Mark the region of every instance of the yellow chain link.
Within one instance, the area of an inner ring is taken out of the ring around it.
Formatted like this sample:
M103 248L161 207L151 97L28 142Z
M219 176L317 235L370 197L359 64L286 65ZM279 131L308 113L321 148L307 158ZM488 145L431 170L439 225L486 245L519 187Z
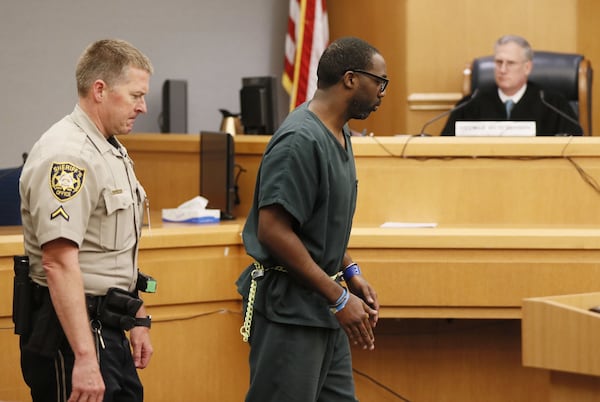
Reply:
M251 326L253 314L253 306L254 304L257 285L256 276L260 270L265 270L256 262L254 262L255 269L251 272L252 279L249 292L248 301L247 305L243 324L240 330L242 336L243 342L248 342L250 336Z
M257 278L262 277L267 270L276 270L282 272L288 272L283 266L276 266L269 268L264 268L259 262L253 262L254 269L251 273L252 280L250 286L247 305L243 324L240 329L240 334L241 332L243 342L248 342L250 336L255 298L257 286ZM332 280L336 281L340 279L342 272L339 272L331 276Z

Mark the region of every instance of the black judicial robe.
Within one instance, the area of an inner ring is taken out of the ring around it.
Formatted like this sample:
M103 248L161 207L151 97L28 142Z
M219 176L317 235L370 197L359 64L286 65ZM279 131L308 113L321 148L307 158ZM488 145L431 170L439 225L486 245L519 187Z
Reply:
M528 82L526 91L518 103L514 104L511 114L510 121L536 121L536 136L548 136L565 134L570 135L582 135L582 129L542 103L540 95L541 88L533 83ZM492 88L494 89L481 91L468 105L450 114L446 124L440 135L451 136L455 134L455 121L498 121L507 120L505 106L499 97L497 87ZM560 94L544 91L544 100L568 115L577 121L577 117L566 99ZM466 102L470 99L470 95L460 100L457 105Z

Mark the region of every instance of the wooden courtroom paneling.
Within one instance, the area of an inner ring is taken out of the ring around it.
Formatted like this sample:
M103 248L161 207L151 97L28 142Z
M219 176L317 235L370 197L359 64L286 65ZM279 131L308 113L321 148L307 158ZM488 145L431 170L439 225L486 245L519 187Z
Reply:
M149 312L153 317L152 338L155 351L151 366L139 372L146 388L146 401L188 400L207 401L215 400L231 401L242 400L249 369L245 363L248 347L241 340L239 329L242 322L241 303L234 284L242 268L251 262L240 243L240 222L228 222L221 225L202 226L200 232L197 225L172 225L145 232L142 241L139 263L141 269L153 275L158 280L158 293L143 295Z
M514 401L543 402L547 391L547 374L522 367L520 361L519 302L520 297L588 290L600 278L600 233L581 231L514 230L506 233L465 228L451 231L440 228L408 230L357 227L352 232L350 251L378 292L382 307L375 352L354 351L354 368L413 400L438 402L459 400L478 402L482 392L487 392L486 402ZM240 340L239 329L242 321L240 301L233 284L238 273L249 261L243 252L240 235L242 221L213 225L156 225L152 230L145 228L141 246L140 267L158 279L158 293L144 297L154 321L152 335L155 352L152 364L141 372L149 402L169 400L212 400L237 401L243 398L248 382L247 352L249 347ZM18 373L18 350L10 319L10 303L0 305L0 343L7 357L0 362L0 372L12 374L0 380L0 400L27 400L25 387ZM21 244L17 236L1 236L0 283L8 301L11 293L11 255L20 252ZM385 390L356 372L357 392L361 400L385 402L393 399Z
M179 134L155 134L147 136L140 134L133 134L126 136L122 136L118 139L123 143L133 157L136 175L146 190L151 189L148 197L151 209L173 208L199 194L199 152L200 146L198 134L183 135Z
M346 35L355 35L374 42L386 59L391 83L381 108L364 122L352 122L352 127L366 128L378 135L392 135L400 133L418 134L423 124L442 110L409 111L406 99L413 93L456 93L461 91L462 71L467 63L477 56L492 54L494 41L503 34L512 33L527 37L534 49L585 53L593 61L600 56L593 38L597 37L597 6L593 0L496 0L490 1L468 0L394 0L373 2L364 0L328 0L331 39ZM438 134L446 119L442 119L430 126L428 133ZM600 110L600 104L595 102L594 110Z
M597 39L600 35L600 24L597 23L600 16L600 3L596 0L578 0L577 15L577 51L585 55L591 62L591 66L596 69L595 80L592 91L592 127L593 135L600 135L600 85L597 78L600 70L600 43Z
M522 367L520 360L520 319L522 298L593 291L600 280L599 193L580 176L573 162L583 169L592 184L600 175L600 138L588 137L501 138L405 137L353 138L359 184L359 202L349 250L379 294L382 319L378 328L375 353L354 350L354 368L385 384L412 401L451 402L455 401L494 402L548 402L549 373ZM247 346L240 340L241 304L233 283L242 268L251 261L242 248L241 235L244 212L238 212L239 220L213 225L163 225L153 212L153 228L144 228L139 267L159 279L158 294L144 297L154 319L153 338L156 354L150 367L141 372L149 402L169 399L241 401L248 383ZM180 135L136 134L121 138L136 163L136 170L150 195L163 195L164 184L183 168L189 170L191 182L199 178L199 148L189 151L189 144L198 144L197 136ZM28 400L18 369L18 350L9 315L12 296L12 255L22 252L21 236L4 231L0 239L0 344L7 358L0 361L0 371L13 373L0 379L0 400ZM236 161L248 171L239 177L243 211L250 206L258 164L269 136L236 136ZM395 400L387 391L356 372L357 393L361 400L380 402ZM379 228L385 220L439 222L439 227L406 229ZM189 190L188 181L173 181L163 201L171 206Z
M357 0L327 0L330 28L330 39L333 40L343 36L357 36L367 41L377 48L385 58L387 66L387 71L390 82L381 106L378 111L373 113L365 120L351 120L350 127L356 131L384 135L405 132L405 125L407 110L406 70L407 66L405 58L406 52L406 0L379 0L375 1Z
M552 402L594 402L600 400L600 353L597 346L597 340L600 333L600 320L597 313L588 311L590 308L600 306L600 293L588 293L525 299L523 303L522 335L523 343L523 364L528 367L540 368L550 374L550 393Z
M595 138L540 137L527 139L489 138L421 137L370 138L353 139L359 183L359 194L355 222L377 224L389 221L414 222L435 222L441 225L600 225L599 194L593 183L586 182L586 175L590 175L594 180L600 177L600 142ZM369 157L370 152L378 153L380 157Z
M241 222L222 225L173 225L144 230L139 265L158 279L158 294L144 297L153 318L152 338L155 351L150 367L140 372L145 388L147 402L172 400L201 401L241 401L248 385L247 345L242 342L238 331L242 320L241 305L232 284L238 272L248 261L242 255L240 238ZM519 326L516 320L447 321L394 319L390 321L382 320L377 330L377 349L373 353L354 349L354 368L384 383L415 401L443 401L450 396L466 401L478 402L482 390L495 394L485 402L505 402L507 394L512 401L542 402L545 386L543 374L519 367ZM0 342L5 358L0 361L0 400L28 401L27 391L19 372L17 338L12 333L9 304L3 304L0 313ZM406 256L390 256L375 250L376 259L368 251L373 234L360 234L350 252L366 262L366 269L395 270L393 259ZM383 402L393 400L383 388L357 374L357 394L363 400ZM11 267L6 254L0 261L0 282L7 295L12 294L10 286ZM403 289L381 287L380 299L388 305L398 300L394 295ZM11 254L19 251L20 243L8 236L2 238L3 250ZM436 287L420 290L435 298ZM412 235L407 232L401 244L411 244ZM416 284L407 276L400 279L403 284ZM383 265L374 265L377 259L389 261ZM418 284L411 291L419 293ZM434 278L424 278L429 283Z
M353 350L353 365L358 397L360 401L379 402L395 402L403 400L378 384L382 384L410 402L548 402L548 374L541 370L522 367L520 363L520 320L429 320L397 319L380 321L376 329L376 345L374 351ZM362 372L371 378L363 377ZM370 378L380 383L375 384Z
M0 228L0 348L2 355L0 362L0 401L23 401L32 400L29 396L22 377L20 368L19 339L14 333L14 327L12 319L13 272L13 256L23 254L22 235L12 233L20 233L20 228Z
M387 229L354 227L350 246L353 259L360 262L362 270L379 294L382 317L449 318L521 318L521 299L535 295L565 294L595 291L600 277L600 229L537 229L487 229L461 228Z
M135 133L119 138L134 161L136 174L148 194L151 209L158 211L164 208L175 208L180 204L200 194L200 134L177 134ZM235 148L236 152L235 162L245 170L239 174L238 182L240 189L240 205L234 207L234 215L241 217L246 216L251 204L253 190L259 162L267 142L270 136L258 135L237 136Z
M430 0L407 0L407 49L406 60L408 73L406 82L408 94L427 92L460 92L462 83L462 71L467 63L475 57L492 54L494 41L503 34L518 34L527 38L534 49L574 52L577 50L576 35L576 22L577 0L530 0L526 1L514 0L496 0L483 2L476 0L452 0L448 1ZM419 132L423 123L441 111L412 111L408 113L407 133ZM438 134L446 120L442 119L430 126L429 134Z
M598 192L585 179L590 174L593 181L600 179L600 140L588 137L584 138L550 137L529 138L377 137L353 137L359 186L359 193L355 223L378 225L387 221L434 222L445 225L588 225L599 224ZM199 178L199 152L178 151L170 151L158 157L162 149L171 149L171 143L180 143L181 137L197 144L197 139L184 135L136 134L121 138L136 163L136 172L149 195L153 209L170 208L198 194L197 185ZM258 165L269 136L241 136L235 138L236 162L246 170L239 178L240 205L235 208L235 214L240 217L245 216L251 205ZM168 185L169 191L163 189Z
M250 262L242 247L240 238L241 222L228 222L221 225L162 225L156 219L155 228L144 228L139 259L140 268L158 280L157 294L144 294L144 301L153 320L151 337L155 352L149 367L139 372L145 386L145 400L149 402L174 401L240 401L245 393L248 376L247 358L248 346L242 342L239 330L242 322L241 301L234 284L242 268ZM22 235L1 235L0 240L0 345L4 357L0 360L0 401L30 401L19 367L18 337L14 335L11 319L13 266L12 255L22 253Z
M527 366L569 372L577 374L600 377L600 362L597 345L598 334L600 334L600 320L597 313L588 310L600 306L600 293L596 292L525 299L523 303L523 363Z

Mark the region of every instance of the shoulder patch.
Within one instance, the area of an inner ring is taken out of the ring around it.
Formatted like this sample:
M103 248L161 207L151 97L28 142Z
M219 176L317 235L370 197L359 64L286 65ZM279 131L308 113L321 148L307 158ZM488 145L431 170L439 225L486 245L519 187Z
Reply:
M83 186L84 185L85 169L80 168L68 162L53 162L50 172L50 186L53 194L59 201L64 202L76 196Z

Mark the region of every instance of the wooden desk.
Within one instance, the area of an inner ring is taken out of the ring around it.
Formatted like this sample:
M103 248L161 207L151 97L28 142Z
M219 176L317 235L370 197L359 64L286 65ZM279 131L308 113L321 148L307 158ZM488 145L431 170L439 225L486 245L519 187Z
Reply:
M378 291L383 318L377 331L377 348L375 352L354 351L354 367L387 384L413 401L443 401L438 395L453 395L464 401L479 401L481 387L498 395L486 401L545 401L542 397L547 390L547 374L520 366L520 320L521 299L525 297L590 291L600 279L600 233L595 229L508 229L501 231L473 228L393 229L357 227L352 232L350 250ZM241 245L241 221L218 225L198 225L153 227L151 234L145 229L140 255L140 266L159 280L158 293L146 296L145 301L154 319L152 337L156 353L149 368L140 372L147 389L148 401L179 400L242 400L247 384L247 345L242 342L239 333L242 318L240 301L233 284L241 269L250 262ZM12 333L10 314L12 287L12 255L21 252L21 235L0 237L0 327L0 342L7 358L0 363L0 399L26 400L26 392L18 368L17 338ZM357 392L372 401L394 401L387 394L357 374ZM439 379L432 384L431 377Z
M377 329L375 352L353 351L354 368L368 374L413 402L480 401L543 402L549 400L549 374L521 366L521 308L522 298L592 292L600 281L600 231L599 194L584 180L569 158L593 178L600 177L600 137L523 139L415 138L354 138L359 186L359 202L349 250L378 291L383 319ZM151 332L156 352L150 367L141 372L149 402L167 400L241 401L248 383L247 348L240 338L241 306L233 282L249 260L243 251L240 235L242 220L218 225L166 226L145 230L141 245L140 267L159 279L158 293L145 299L156 322ZM196 195L191 178L181 179L186 175L199 177L198 148L189 150L199 137L149 134L135 134L123 140L136 163L136 171L148 191L154 208L171 207ZM18 350L10 319L12 292L12 255L23 252L20 235L0 236L0 344L7 357L0 362L0 400L27 400L26 392L18 369ZM236 136L236 159L249 171L240 177L241 212L248 209L259 159L268 137ZM357 373L357 393L361 400L384 402L398 400ZM385 229L377 227L385 221L438 222L437 228Z
M597 313L589 312L590 308L600 305L600 293L592 293L533 298L524 301L523 312L523 365L548 370L550 374L550 393L552 402L594 402L600 400L600 352L597 345L600 332L600 318Z
M241 302L233 284L242 268L250 262L243 249L240 236L241 222L230 222L217 225L161 225L155 218L152 230L144 229L139 260L140 268L158 280L158 293L143 295L149 312L153 316L152 341L156 351L149 368L140 372L146 391L146 401L238 401L242 399L248 379L247 358L247 345L242 342L239 330L241 323ZM4 355L0 362L0 400L28 401L28 391L22 379L19 367L18 337L14 335L11 318L12 306L12 255L22 254L22 235L0 235L0 347Z
M486 318L491 319L520 318L522 299L535 296L588 292L596 290L600 279L600 229L548 228L458 228L390 229L354 227L350 243L351 255L361 263L361 267L379 294L382 318Z
M599 193L585 179L585 174L593 180L600 180L600 137L477 138L433 137L353 137L359 187L359 193L355 223L376 226L385 221L435 222L452 226L485 225L489 227L504 226L558 226L600 225ZM136 163L136 173L148 192L153 209L170 208L197 195L199 190L199 135L132 134L121 138ZM251 204L258 166L269 136L237 135L235 139L236 163L247 169L239 178L240 204L234 211L237 216L246 216Z

